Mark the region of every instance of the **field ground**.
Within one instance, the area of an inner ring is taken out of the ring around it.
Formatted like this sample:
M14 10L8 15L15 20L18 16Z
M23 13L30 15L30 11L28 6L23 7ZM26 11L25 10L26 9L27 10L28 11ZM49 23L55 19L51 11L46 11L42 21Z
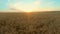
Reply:
M60 12L35 12L37 13L31 12L33 13L0 13L0 34L60 34Z

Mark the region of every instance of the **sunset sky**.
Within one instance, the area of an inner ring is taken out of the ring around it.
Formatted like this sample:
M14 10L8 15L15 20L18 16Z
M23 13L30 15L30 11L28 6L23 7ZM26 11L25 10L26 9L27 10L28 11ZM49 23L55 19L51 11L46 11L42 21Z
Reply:
M1 11L6 10L6 11L9 10L14 10L12 9L16 10L27 11L58 11L56 10L60 11L60 0L0 0L0 9Z

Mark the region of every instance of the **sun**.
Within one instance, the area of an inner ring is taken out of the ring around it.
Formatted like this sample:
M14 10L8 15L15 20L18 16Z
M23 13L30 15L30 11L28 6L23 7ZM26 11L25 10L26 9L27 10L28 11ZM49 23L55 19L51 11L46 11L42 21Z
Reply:
M31 11L23 11L29 13L29 12L33 12Z
M24 7L19 7L18 9L23 11L24 12L32 12L34 8L35 7L27 6L22 6Z
M23 12L32 12L32 8L26 8L21 10L25 11Z

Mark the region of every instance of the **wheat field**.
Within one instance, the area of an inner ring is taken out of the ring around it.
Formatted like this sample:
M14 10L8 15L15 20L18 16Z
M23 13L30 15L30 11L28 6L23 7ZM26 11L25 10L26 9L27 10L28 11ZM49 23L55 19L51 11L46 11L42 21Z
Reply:
M34 12L27 14L29 13L0 13L0 34L60 34L60 12L56 12L58 11L54 12Z

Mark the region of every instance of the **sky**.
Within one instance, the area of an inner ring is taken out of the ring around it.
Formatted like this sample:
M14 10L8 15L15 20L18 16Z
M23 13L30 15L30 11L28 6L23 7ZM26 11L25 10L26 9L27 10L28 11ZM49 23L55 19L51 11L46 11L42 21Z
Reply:
M0 0L0 11L2 11L5 10L3 11L13 10L26 11L60 11L60 0Z

